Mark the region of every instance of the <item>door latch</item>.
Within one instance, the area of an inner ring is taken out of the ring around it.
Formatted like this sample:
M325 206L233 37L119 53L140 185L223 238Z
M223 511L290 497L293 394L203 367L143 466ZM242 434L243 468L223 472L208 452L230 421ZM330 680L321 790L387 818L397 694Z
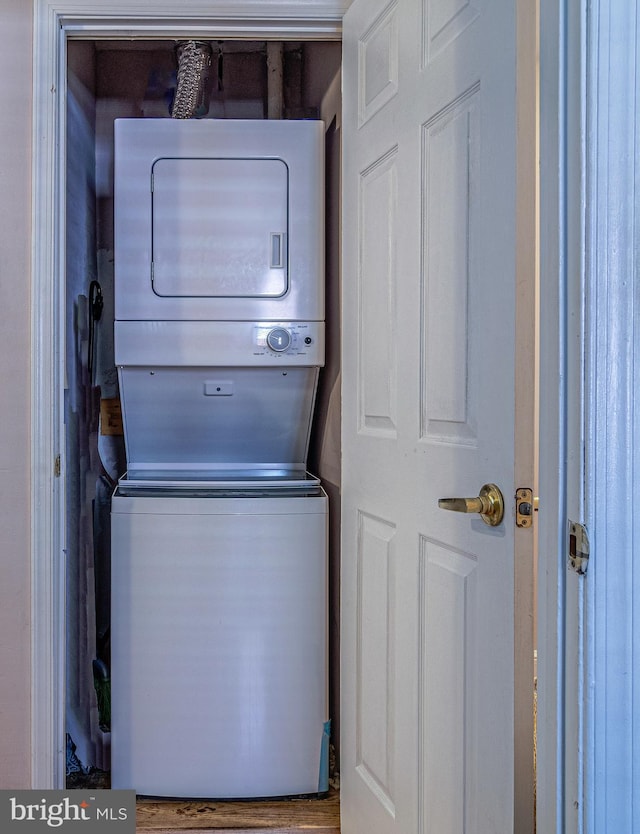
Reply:
M587 531L584 525L569 520L569 545L568 549L569 553L569 567L577 573L581 575L586 574L589 558L589 540Z
M516 526L524 528L531 527L533 522L533 514L538 508L538 499L534 498L532 489L528 488L518 488L515 495L516 503Z

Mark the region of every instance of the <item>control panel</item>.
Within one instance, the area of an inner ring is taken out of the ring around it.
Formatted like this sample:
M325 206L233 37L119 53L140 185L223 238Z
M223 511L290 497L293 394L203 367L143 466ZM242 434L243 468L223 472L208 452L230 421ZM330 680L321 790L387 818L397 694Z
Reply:
M317 351L318 334L312 323L265 323L255 327L254 334L254 355L261 355L268 354L286 356L303 356L313 354Z
M306 321L275 320L271 321L194 321L190 322L172 321L115 321L114 328L117 335L115 354L116 364L121 367L267 367L281 364L291 366L323 366L325 357L325 330L323 321Z

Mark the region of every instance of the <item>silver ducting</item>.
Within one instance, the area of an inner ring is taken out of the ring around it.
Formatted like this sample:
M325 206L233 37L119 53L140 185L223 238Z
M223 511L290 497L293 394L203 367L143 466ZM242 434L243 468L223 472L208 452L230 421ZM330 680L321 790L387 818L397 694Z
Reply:
M171 113L172 118L187 119L205 116L208 110L208 88L209 68L211 64L211 47L207 43L199 41L186 41L178 44L176 51L178 61L177 86Z

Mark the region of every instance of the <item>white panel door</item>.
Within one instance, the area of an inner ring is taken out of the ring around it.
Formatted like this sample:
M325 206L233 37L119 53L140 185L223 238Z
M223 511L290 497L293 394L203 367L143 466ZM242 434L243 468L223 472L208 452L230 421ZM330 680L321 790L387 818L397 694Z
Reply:
M342 638L343 643L341 779L344 834L504 834L514 830L514 383L516 191L516 13L512 0L355 0L344 17L344 352ZM493 528L479 517L440 510L439 497L476 496L487 481L498 484L506 499L505 521Z

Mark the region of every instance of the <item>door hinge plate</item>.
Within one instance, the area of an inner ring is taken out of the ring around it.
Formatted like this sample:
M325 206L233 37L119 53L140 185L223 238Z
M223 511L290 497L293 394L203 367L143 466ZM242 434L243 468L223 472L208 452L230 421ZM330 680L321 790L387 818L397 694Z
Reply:
M589 558L589 540L587 531L584 525L569 520L568 565L570 569L581 575L585 574L587 570Z
M530 488L518 488L515 495L516 505L516 526L524 528L531 527L533 522L533 514L537 507L537 500L533 496L533 490Z

